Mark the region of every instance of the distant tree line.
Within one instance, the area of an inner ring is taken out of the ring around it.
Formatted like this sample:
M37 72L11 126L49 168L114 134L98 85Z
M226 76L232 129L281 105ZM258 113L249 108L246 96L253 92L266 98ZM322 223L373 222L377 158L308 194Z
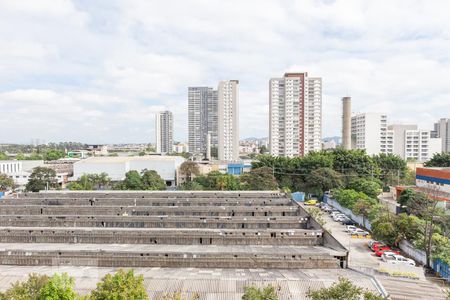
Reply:
M70 190L105 190L109 189L118 190L166 190L166 184L165 182L156 171L146 169L140 172L133 170L126 173L124 180L117 182L113 182L109 176L105 173L95 174L84 174L77 180L68 184L67 188Z
M186 190L218 190L225 191L248 190L278 190L278 185L276 180L272 173L272 169L264 167L252 169L251 171L238 176L229 174L224 174L218 171L213 171L205 175L199 175L200 172L196 163L188 161L180 165L180 173L185 177L186 182L181 185L179 189Z

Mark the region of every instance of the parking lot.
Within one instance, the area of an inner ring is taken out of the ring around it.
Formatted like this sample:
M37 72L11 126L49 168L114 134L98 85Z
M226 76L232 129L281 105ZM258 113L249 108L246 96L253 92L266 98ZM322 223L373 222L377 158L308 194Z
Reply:
M352 238L351 235L346 232L346 226L334 221L326 211L324 214L323 219L327 222L324 226L337 240L349 250L349 267L378 268L380 262L380 258L375 255L368 247L367 244L370 239L366 238Z

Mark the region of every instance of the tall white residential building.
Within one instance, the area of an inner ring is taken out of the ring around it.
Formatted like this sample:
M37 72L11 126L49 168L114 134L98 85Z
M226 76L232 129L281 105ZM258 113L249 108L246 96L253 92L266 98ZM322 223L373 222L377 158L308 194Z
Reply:
M299 156L303 156L309 152L321 150L322 142L322 78L309 77L306 73L287 73L281 78L272 78L269 82L269 102L270 108L269 135L270 151L271 155L292 157Z
M405 133L405 160L415 160L420 162L424 162L430 159L436 153L442 152L442 140L439 138L431 138L431 132L428 130L407 130Z
M206 158L208 152L211 152L211 148L217 149L218 145L218 92L210 87L188 87L188 133L189 131L188 145L189 151L196 156ZM217 154L213 152L213 156L217 156ZM207 144L209 140L210 145Z
M434 124L434 130L432 133L432 137L437 138L441 138L442 142L442 152L450 152L450 119L446 118L441 118L438 122Z
M388 150L387 143L388 138L387 133L387 115L378 113L360 113L353 116L351 120L352 144L352 149L364 149L368 155L375 155L381 153L389 153L393 151Z
M392 145L392 153L397 155L406 160L412 160L422 162L429 160L435 153L441 152L442 142L440 138L433 138L430 130L419 130L417 125L401 125L396 124L388 126L388 134L393 139L387 142Z
M220 81L218 87L218 156L219 160L231 161L239 159L239 80L230 80L228 81Z
M173 140L173 114L169 111L163 111L156 114L156 152L164 154L172 152Z

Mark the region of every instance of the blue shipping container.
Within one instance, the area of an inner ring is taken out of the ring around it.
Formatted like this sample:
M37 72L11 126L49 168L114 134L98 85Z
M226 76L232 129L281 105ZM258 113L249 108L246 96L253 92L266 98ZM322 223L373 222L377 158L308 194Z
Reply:
M290 195L292 195L292 199L297 202L304 202L305 200L305 193L301 192L295 192Z

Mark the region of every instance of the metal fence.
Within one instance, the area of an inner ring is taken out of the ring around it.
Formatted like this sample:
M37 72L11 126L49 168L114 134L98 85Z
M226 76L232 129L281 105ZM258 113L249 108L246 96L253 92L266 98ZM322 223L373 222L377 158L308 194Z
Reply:
M445 263L440 259L437 259L433 261L433 270L441 277L447 280L450 280L450 266Z

